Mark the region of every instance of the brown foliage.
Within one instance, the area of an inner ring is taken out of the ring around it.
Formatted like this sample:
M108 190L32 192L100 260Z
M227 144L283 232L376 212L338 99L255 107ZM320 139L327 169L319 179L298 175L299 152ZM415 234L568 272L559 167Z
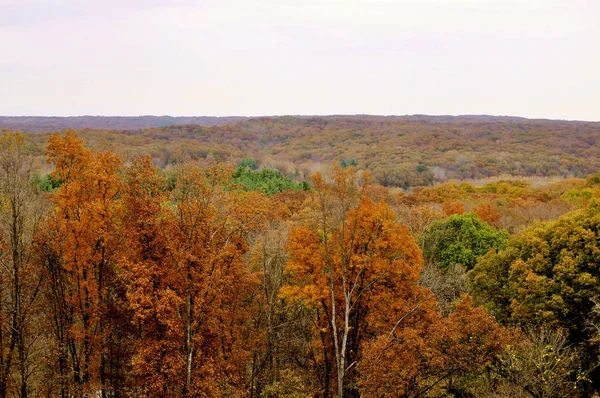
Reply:
M443 213L447 216L448 216L456 214L464 214L465 211L463 203L458 201L444 201L443 206Z
M243 139L259 132L264 145L280 146L296 134L309 134L320 149L326 137L346 134L346 128L372 129L372 120L268 119L198 131L194 126L141 132L147 146L171 133L186 143L199 141L213 145L204 156L193 147L183 154L166 172L157 168L154 157L136 158L125 166L117 154L89 149L73 133L51 137L46 154L54 169L52 182L61 186L48 195L53 208L45 210L28 167L9 168L20 151L12 147L0 154L3 185L0 191L0 380L0 393L24 397L22 385L30 396L155 396L159 397L282 396L466 396L482 392L482 380L493 379L492 393L523 383L543 392L544 367L562 370L575 377L577 353L567 351L561 339L533 339L520 345L485 312L460 295L468 288L464 270L454 266L445 273L423 268L422 254L414 239L433 221L472 209L487 222L514 229L540 218L550 218L585 199L590 212L596 190L575 179L565 200L563 187L533 188L523 181L503 181L480 187L449 183L401 194L370 183L368 174L340 168L331 176L314 174L312 191L281 192L270 198L256 192L243 192L231 185L231 166L206 159L229 155L235 146L253 147L254 143ZM543 306L564 304L559 300L537 300L559 285L535 283L524 271L511 281L521 292L509 309L534 319ZM590 264L589 246L576 247L573 223L553 224L553 244L560 238L576 249L569 258L562 252L554 271L591 286L588 276L571 272L570 260ZM469 157L455 150L461 173L474 170ZM552 346L564 367L555 367L543 345ZM559 386L550 390L567 395L568 380L557 376ZM404 163L399 167L423 177L427 167L414 170ZM494 279L483 278L493 293L506 294L511 291L496 291ZM540 256L513 264L514 272L526 261L539 261ZM592 290L577 289L564 293L582 295ZM523 297L531 307L515 307ZM587 232L581 236L594 243L594 235ZM581 327L590 328L597 324L579 322ZM324 131L324 137L311 135L313 131ZM201 162L178 161L200 157ZM395 120L393 126L403 126L405 121ZM128 139L141 138L132 132ZM47 217L37 225L44 211ZM493 260L488 268L502 262Z
M355 173L350 169L337 169L332 182L328 183L319 173L313 179L315 190L314 211L304 225L299 226L291 231L288 249L290 253L288 268L293 283L282 290L286 297L303 302L317 311L316 327L320 336L323 353L321 359L325 372L322 386L324 395L328 395L331 387L329 371L334 370L337 387L337 396L341 397L349 389L354 377L350 371L358 359L363 339L388 324L392 318L403 312L421 298L424 292L416 285L422 265L421 253L407 229L395 223L395 216L389 207L383 202L374 203L367 194L368 190L355 184Z
M496 225L501 216L498 211L497 207L490 203L483 203L474 207L473 212L476 213L481 220L491 225Z
M400 327L393 329L389 335L382 335L367 346L359 367L360 372L359 385L362 397L414 397L429 394L434 396L442 395L442 391L460 391L462 387L457 379L467 373L478 373L490 366L503 349L508 337L498 324L481 308L474 307L469 297L465 295L448 318L442 318L431 312L420 317L417 322L410 318Z
M115 232L119 208L116 198L121 186L117 171L120 166L120 159L112 153L97 153L83 147L83 142L71 133L64 137L52 136L47 149L48 159L55 167L53 177L62 181L62 187L51 196L54 208L39 239L49 281L49 292L55 326L54 334L58 345L57 361L62 394L70 391L69 378L73 384L73 393L80 395L106 387L109 357L107 357L112 333L109 325L111 319L118 319L108 310L115 305L112 301L115 277L114 262L119 246Z
M216 156L221 160L237 161L249 156L268 163L275 155L280 166L292 164L299 170L316 170L344 159L354 159L359 168L371 171L380 184L386 185L405 186L430 185L432 181L446 181L450 179L475 179L501 175L583 177L600 169L600 152L596 144L599 123L531 120L484 117L433 117L423 116L401 117L345 116L341 117L304 117L256 118L210 127L201 126L215 122L211 120L186 119L182 121L199 125L173 125L156 128L141 128L162 124L177 124L181 121L167 118L154 120L108 118L100 120L78 119L65 124L56 120L43 121L45 125L41 130L38 124L22 119L18 127L30 131L53 131L67 127L83 129L88 127L105 130L85 130L80 133L93 144L106 139L115 145L115 150L127 160L143 155L151 155L156 163L165 167L175 161L178 152L203 160ZM34 134L31 138L41 144L48 138L47 134ZM10 118L2 118L8 128L18 125ZM106 129L124 128L129 130L117 132Z
M138 388L145 394L161 396L236 396L242 394L245 383L244 364L249 360L248 333L248 312L257 283L256 278L244 267L244 255L247 250L246 236L250 231L259 227L262 215L266 211L265 200L259 193L227 192L222 187L231 174L230 170L219 165L206 169L193 164L186 165L177 170L177 184L170 197L170 208L163 208L162 180L148 158L134 162L128 174L129 184L124 196L126 215L134 227L128 237L131 243L121 262L127 280L129 305L134 314L133 320L139 329L140 337L133 361L134 370L140 381Z

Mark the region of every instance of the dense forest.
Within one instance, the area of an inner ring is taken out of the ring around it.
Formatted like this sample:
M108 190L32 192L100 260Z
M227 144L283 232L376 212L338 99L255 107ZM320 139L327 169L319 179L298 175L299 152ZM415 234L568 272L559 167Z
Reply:
M256 119L216 127L182 126L115 132L91 130L50 134L25 134L5 130L0 140L0 397L415 397L593 397L600 393L600 170L597 141L600 124L469 118L331 118ZM449 178L491 176L501 174L571 177L537 184L521 179L499 180L485 185L442 181Z
M454 179L478 179L501 176L569 177L584 177L600 169L600 123L588 122L574 122L479 116L447 117L415 116L410 117L332 116L328 117L287 117L250 119L216 126L176 125L154 128L131 129L123 131L89 130L81 131L80 136L95 146L109 149L128 161L142 155L150 155L157 166L167 168L178 162L178 157L190 157L200 161L220 160L236 163L245 158L252 157L260 163L289 175L293 174L305 179L317 171L330 171L333 164L353 166L358 170L369 170L375 182L388 187L400 187L407 189L417 186L425 186ZM46 133L32 135L30 139L41 147L50 135Z
M126 117L120 116L82 116L60 117L24 116L0 116L0 129L7 129L38 133L41 132L51 132L66 129L109 129L118 130L166 126L173 125L182 125L195 124L205 126L211 126L235 122L246 119L245 117L209 117L211 116L191 117L153 116L149 115L145 116Z

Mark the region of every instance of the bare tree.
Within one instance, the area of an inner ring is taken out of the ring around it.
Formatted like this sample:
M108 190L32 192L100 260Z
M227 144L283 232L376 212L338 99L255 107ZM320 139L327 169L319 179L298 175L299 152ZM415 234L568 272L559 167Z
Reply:
M421 272L420 279L420 284L424 287L429 288L434 294L437 300L438 307L445 315L449 314L452 309L454 303L464 294L468 292L469 288L469 281L467 271L465 267L459 264L450 265L446 271L440 270L438 266L432 262L428 262L424 266Z
M22 133L14 132L5 132L0 138L0 240L2 245L0 255L0 397L5 397L8 392L8 385L11 380L15 388L14 396L25 398L29 395L31 389L30 380L35 368L30 358L36 350L40 329L31 324L36 314L36 303L41 283L40 274L32 271L32 244L33 236L44 211L43 203L38 189L30 182L33 157L33 150Z
M490 375L483 390L477 392L477 396L493 398L515 397L558 398L568 396L578 396L579 382L586 379L580 368L582 353L568 344L566 331L559 329L544 326L527 330L524 334L524 338L518 345L508 348L501 358L496 374Z

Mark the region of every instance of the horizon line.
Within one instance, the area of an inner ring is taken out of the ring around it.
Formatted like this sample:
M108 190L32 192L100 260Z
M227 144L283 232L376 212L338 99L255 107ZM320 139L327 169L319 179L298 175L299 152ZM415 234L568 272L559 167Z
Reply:
M163 117L174 118L214 118L218 119L235 118L253 119L266 118L272 118L295 117L299 118L314 117L318 118L335 117L371 117L392 118L415 117L450 117L454 118L467 117L507 118L537 121L587 122L592 123L599 123L600 120L571 119L540 117L530 117L511 115L473 114L427 114L423 113L407 114L380 114L360 113L348 114L292 114L248 115L227 115L223 116L207 115L173 115L165 114L161 115L155 114L125 115L95 115L91 114L71 115L0 115L0 118L81 118L89 117L98 118L133 118L152 117L159 118Z

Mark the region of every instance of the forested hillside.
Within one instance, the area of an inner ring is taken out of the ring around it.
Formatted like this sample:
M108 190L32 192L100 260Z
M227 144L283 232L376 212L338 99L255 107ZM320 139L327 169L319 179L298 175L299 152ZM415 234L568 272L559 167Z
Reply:
M5 129L18 130L24 132L49 132L66 129L108 129L117 130L156 127L172 125L196 124L204 126L212 126L247 119L243 117L212 117L208 116L202 117L183 117L161 116L149 116L121 117L123 116L82 116L60 117L24 116L0 116L0 129Z
M249 157L286 174L299 174L304 178L316 171L329 169L332 164L355 166L357 170L369 170L375 181L385 186L397 186L406 188L454 179L475 179L499 175L532 176L583 177L600 169L600 123L481 117L476 116L450 117L415 116L411 117L333 116L329 117L301 117L260 118L211 127L191 125L117 131L86 130L78 133L93 145L111 149L127 159L146 154L150 155L157 166L164 167L174 164L183 156L201 160L214 159L236 162ZM42 148L49 134L32 135L32 140Z
M367 175L337 161L325 172L315 172L306 180L270 169L248 156L236 164L219 161L216 156L180 157L161 170L149 156L123 158L99 141L91 145L80 137L103 138L121 151L128 140L143 139L140 153L169 137L201 145L208 132L223 145L234 131L266 137L263 143L239 141L249 149L291 141L303 131L307 140L328 127L328 120L254 120L211 130L193 127L146 130L140 133L72 132L52 135L40 149L28 140L48 137L6 131L0 139L0 397L243 397L288 398L401 397L592 398L600 392L600 173L536 187L521 180L501 181L481 186L451 182L406 191L380 186ZM352 125L416 126L415 121L332 120L345 135ZM51 174L34 173L33 164L43 156L52 168ZM289 127L282 137L268 139L270 125ZM313 142L310 149L326 156L320 145ZM592 137L594 125L589 125L581 130ZM513 146L522 135L512 134Z

